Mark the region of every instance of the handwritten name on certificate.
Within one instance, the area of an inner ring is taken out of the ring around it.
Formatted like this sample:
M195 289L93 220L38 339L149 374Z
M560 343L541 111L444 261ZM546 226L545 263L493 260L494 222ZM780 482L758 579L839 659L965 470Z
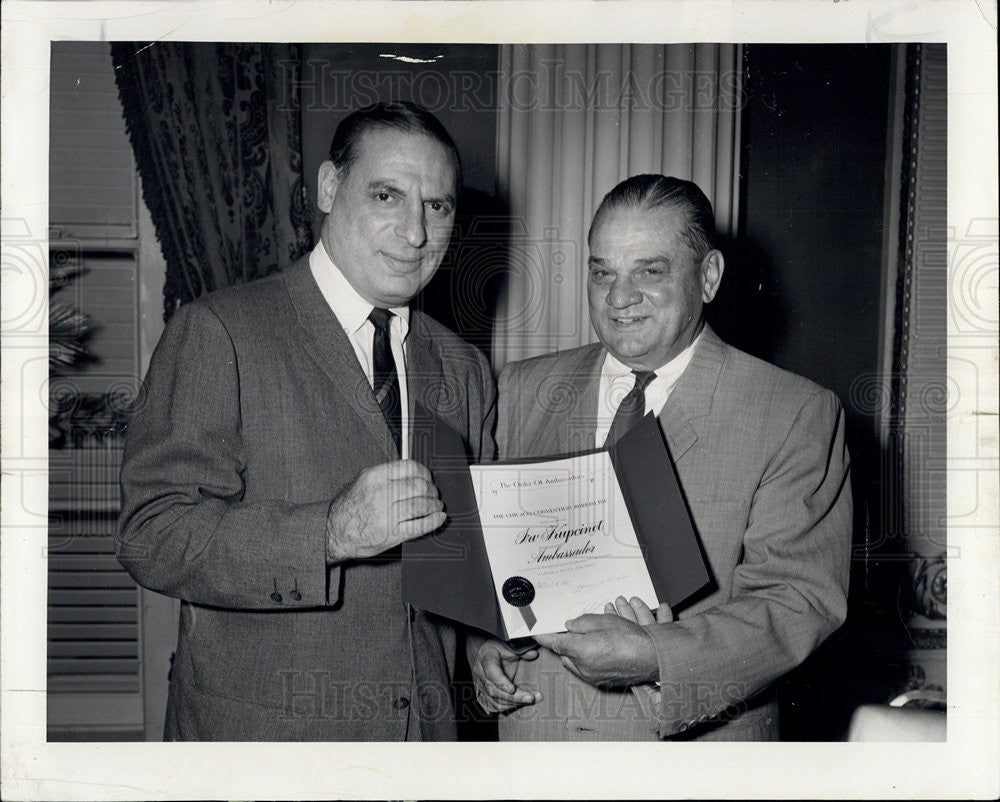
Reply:
M599 451L567 458L527 464L487 464L470 466L485 545L507 634L509 638L564 631L566 620L585 613L602 613L605 604L620 595L637 596L653 609L658 601L608 452Z

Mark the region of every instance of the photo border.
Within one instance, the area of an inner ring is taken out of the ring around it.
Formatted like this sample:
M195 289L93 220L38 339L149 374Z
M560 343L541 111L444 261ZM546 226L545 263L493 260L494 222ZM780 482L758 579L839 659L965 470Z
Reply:
M899 798L990 797L998 793L998 569L996 425L997 399L997 332L956 332L953 309L962 298L950 297L949 376L962 377L954 360L976 364L979 396L961 395L948 415L948 459L962 481L948 480L949 510L976 510L974 526L949 527L949 560L948 742L943 744L809 743L640 743L504 744L270 743L47 743L45 725L46 519L47 479L47 417L39 390L48 379L46 320L49 44L52 39L233 41L526 42L944 42L948 43L949 265L953 266L954 241L979 224L996 243L997 205L996 5L972 1L904 2L794 0L709 2L377 2L20 2L3 2L2 49L2 201L4 333L2 346L3 472L0 553L2 782L5 799L266 798L603 798L729 797ZM996 262L975 300L981 309L996 309Z

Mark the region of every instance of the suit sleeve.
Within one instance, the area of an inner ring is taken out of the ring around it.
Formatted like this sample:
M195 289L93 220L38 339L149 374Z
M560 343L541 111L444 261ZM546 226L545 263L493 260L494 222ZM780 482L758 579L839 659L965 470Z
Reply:
M732 712L739 712L744 701L801 662L845 620L852 522L852 501L848 475L849 461L844 440L844 415L834 394L821 390L808 399L798 411L782 443L769 462L754 495L743 540L743 558L735 571L730 601L673 623L647 627L656 645L661 685L658 719L659 735L664 738Z
M236 352L225 326L207 306L195 303L177 310L155 351L144 385L142 398L129 425L121 473L122 506L115 546L120 562L139 584L162 593L200 604L245 609L282 609L333 604L338 584L335 567L329 577L326 562L326 518L330 500L307 503L244 500L245 459L240 421L240 378Z

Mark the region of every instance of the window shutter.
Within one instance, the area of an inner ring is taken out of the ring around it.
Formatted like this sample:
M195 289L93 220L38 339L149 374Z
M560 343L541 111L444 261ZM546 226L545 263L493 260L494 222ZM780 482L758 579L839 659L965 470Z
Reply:
M118 474L122 449L116 444L95 442L83 447L53 451L50 460L50 502L48 604L48 661L49 691L56 692L100 691L105 692L136 692L140 691L139 635L139 599L137 585L120 566L114 554L113 538L118 512Z
M47 634L48 724L50 740L74 740L89 732L106 738L111 733L143 736L142 610L140 589L115 558L113 538L119 510L118 478L123 443L112 411L126 412L139 382L138 337L138 199L134 160L125 130L107 43L65 41L52 43L50 111L50 266L81 268L55 294L53 300L85 315L93 330L82 341L95 360L62 369L50 376L50 416L60 411L57 428L64 434L49 451L48 612Z

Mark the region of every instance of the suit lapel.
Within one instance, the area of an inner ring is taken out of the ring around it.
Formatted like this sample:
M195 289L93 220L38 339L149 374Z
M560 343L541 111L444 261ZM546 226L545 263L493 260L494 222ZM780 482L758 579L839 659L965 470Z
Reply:
M382 444L388 458L394 458L396 451L390 432L351 344L340 323L326 302L310 270L307 256L285 269L282 275L301 328L299 340L301 345L327 376L332 386L331 405L351 408L370 432L375 441Z
M567 373L570 378L569 408L563 421L560 425L549 427L557 433L558 442L555 449L557 453L570 453L594 448L598 398L601 369L606 351L601 345L581 349L569 364Z
M710 414L715 390L725 358L726 345L707 324L702 339L696 348L689 364L675 386L659 416L659 421L667 441L672 458L676 463L698 439L693 421Z
M440 357L432 350L433 341L422 314L415 310L411 310L409 331L406 342L406 363L409 419L413 421L418 418L414 405L419 402L425 411L432 412L448 397L449 388L444 386L443 368Z

